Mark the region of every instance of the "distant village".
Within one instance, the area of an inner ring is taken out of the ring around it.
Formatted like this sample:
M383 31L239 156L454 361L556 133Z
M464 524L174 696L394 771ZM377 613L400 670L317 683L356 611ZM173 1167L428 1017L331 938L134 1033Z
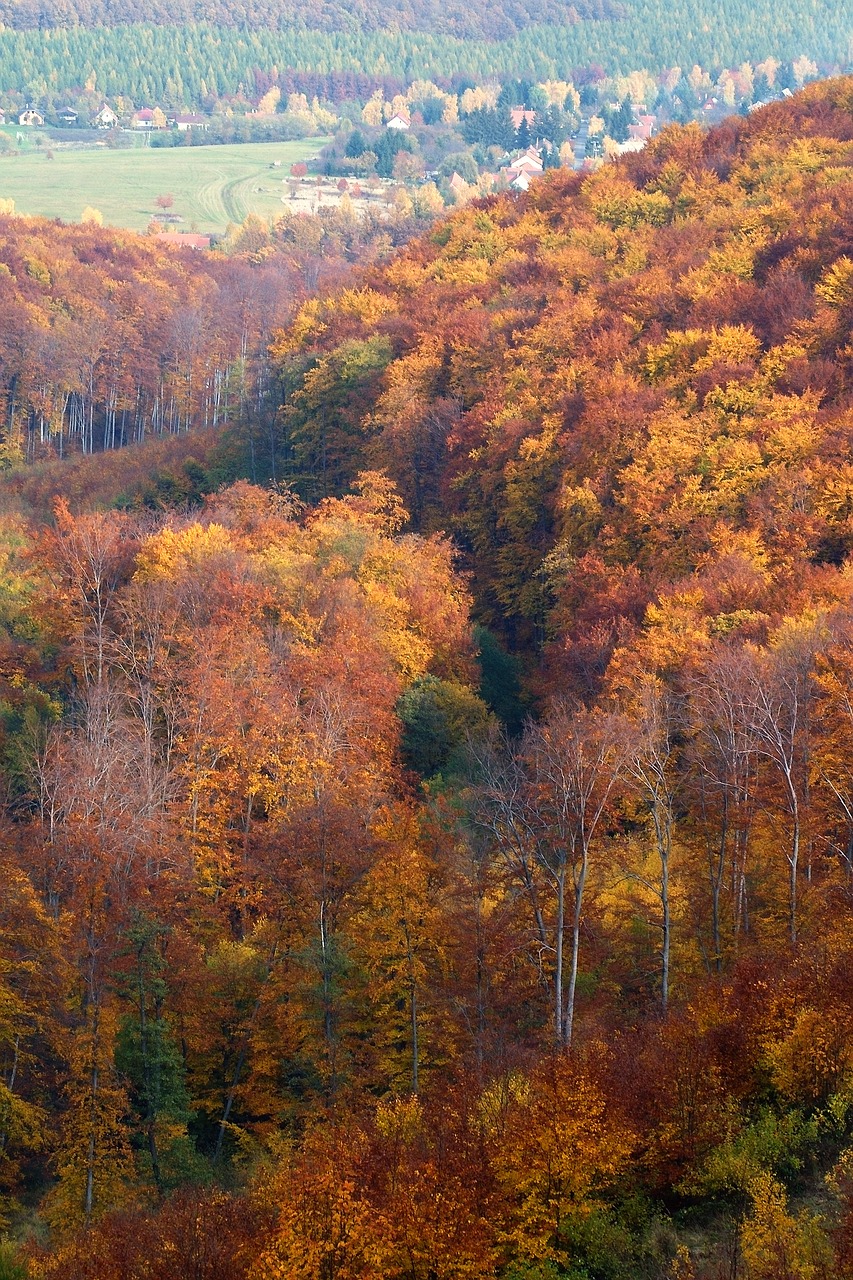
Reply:
M86 119L81 120L80 113L72 107L60 107L51 112L53 120L32 106L28 106L10 121L4 109L0 109L0 126L14 123L25 128L42 128L51 123L67 128L86 126L106 130L113 130L122 126L140 131L174 129L181 133L194 128L205 132L210 126L210 117L198 113L168 114L158 107L135 110L123 118L104 101L98 111Z
M444 87L430 80L415 81L395 95L377 87L366 100L331 102L299 92L284 93L274 82L255 100L245 97L208 101L209 110L195 111L97 97L93 83L68 100L13 104L16 95L0 93L0 152L42 147L210 146L220 144L317 138L317 153L307 164L294 165L287 177L292 208L334 203L347 196L361 210L391 189L398 193L398 205L410 199L421 216L501 189L522 193L548 168L592 169L625 153L639 151L668 123L698 120L712 124L735 111L744 113L788 93L818 74L816 65L804 57L784 66L773 58L713 76L698 66L685 73L678 66L658 76L644 70L609 78L590 69L575 80L525 81Z

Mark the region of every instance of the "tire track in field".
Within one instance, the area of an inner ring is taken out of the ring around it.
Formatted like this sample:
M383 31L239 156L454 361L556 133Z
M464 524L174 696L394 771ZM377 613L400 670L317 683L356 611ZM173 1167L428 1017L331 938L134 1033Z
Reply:
M225 213L227 222L238 224L244 220L246 214L240 212L235 198L236 188L246 181L248 175L241 175L224 183L221 188L220 193L221 202Z
M223 180L224 174L218 170L211 180L196 188L195 197L199 208L209 221L221 226L229 220L222 196L224 188Z

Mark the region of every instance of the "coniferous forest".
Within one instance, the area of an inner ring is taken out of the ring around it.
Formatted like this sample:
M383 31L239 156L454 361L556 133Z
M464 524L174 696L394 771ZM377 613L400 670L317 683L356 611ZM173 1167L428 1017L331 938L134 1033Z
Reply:
M833 1280L853 1275L853 80L835 79L709 131L678 125L597 172L550 171L525 192L472 201L446 220L391 236L314 217L234 232L219 254L194 254L124 232L4 216L0 225L0 557L0 1278L30 1280Z
M694 65L713 71L773 59L789 62L804 56L829 69L844 70L851 62L849 15L844 0L818 0L806 10L798 0L724 0L708 22L704 0L684 0L677 6L662 6L658 0L631 0L630 6L570 6L566 13L575 20L556 24L547 4L533 23L505 18L504 7L459 5L458 21L447 21L454 8L444 3L418 6L418 20L405 21L405 7L365 5L361 16L344 22L332 5L307 17L301 0L296 15L256 0L238 15L233 5L206 5L193 21L194 6L120 6L126 21L115 26L99 6L83 6L70 17L0 0L0 56L4 72L0 92L16 91L21 99L60 105L67 95L78 96L86 85L93 94L180 109L254 92L255 85L296 77L300 92L313 75L319 85L309 92L348 97L359 96L352 77L367 76L373 85L431 79L445 86L522 77L533 81L627 73L645 67L656 75L675 66L687 74Z

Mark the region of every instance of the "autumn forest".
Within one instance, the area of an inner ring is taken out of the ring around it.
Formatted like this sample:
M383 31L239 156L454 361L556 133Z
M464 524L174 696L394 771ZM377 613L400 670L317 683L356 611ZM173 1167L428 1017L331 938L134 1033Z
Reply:
M834 79L715 128L672 126L640 151L591 172L551 170L526 193L488 196L423 226L414 214L359 222L335 209L233 228L215 253L195 253L126 232L7 216L0 219L0 777L0 1280L836 1280L853 1274L853 79Z

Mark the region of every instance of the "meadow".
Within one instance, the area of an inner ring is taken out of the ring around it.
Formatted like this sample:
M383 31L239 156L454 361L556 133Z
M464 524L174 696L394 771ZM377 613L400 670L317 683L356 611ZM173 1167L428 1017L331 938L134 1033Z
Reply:
M314 156L326 139L312 138L289 142L167 148L140 146L121 151L102 147L66 149L46 141L42 147L28 146L18 154L0 156L0 198L13 198L17 212L77 222L86 206L99 210L106 224L143 231L157 211L157 196L171 195L174 199L169 212L182 220L173 222L174 229L213 233L223 231L229 222L241 222L251 212L268 218L281 212L291 164ZM270 167L278 160L280 168Z

